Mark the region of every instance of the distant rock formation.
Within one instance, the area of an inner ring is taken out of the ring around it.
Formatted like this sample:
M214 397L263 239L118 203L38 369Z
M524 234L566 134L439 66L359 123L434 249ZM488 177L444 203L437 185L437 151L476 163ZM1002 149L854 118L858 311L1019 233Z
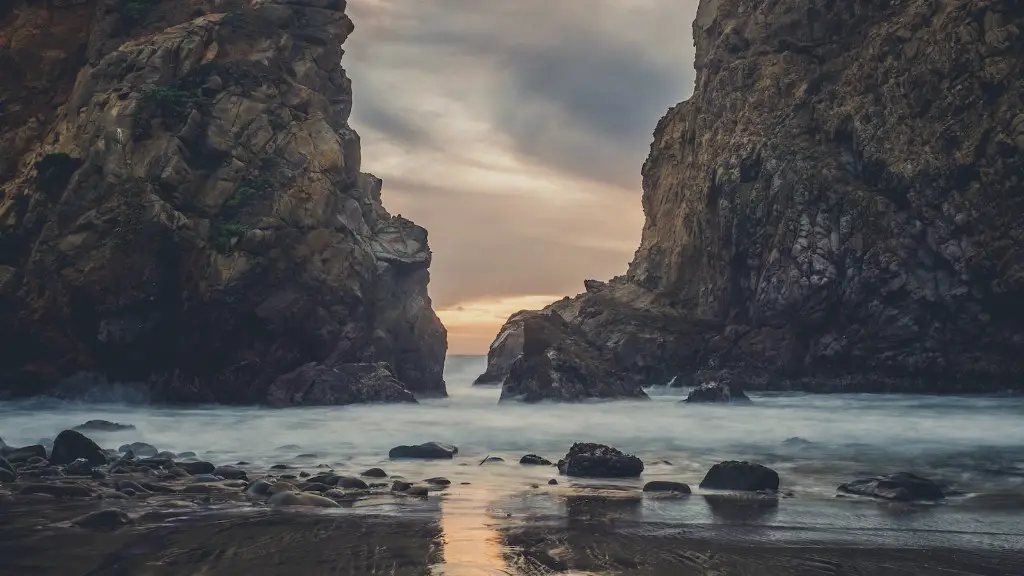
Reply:
M817 391L983 392L1023 387L1024 379L1024 195L1024 14L1015 0L930 0L818 2L810 0L701 0L694 26L697 79L693 97L671 109L658 125L643 173L643 202L646 218L641 244L626 276L604 286L589 281L586 293L549 307L616 359L619 370L646 383L731 381L748 390L794 388ZM488 374L503 375L507 352L491 360Z
M43 3L23 0L0 12L0 333L8 335L0 349L0 397L81 393L68 382L134 382L154 401L288 404L410 400L410 393L445 394L442 368L447 345L445 329L433 312L427 290L431 257L425 229L382 208L380 179L360 171L360 139L347 123L352 105L351 83L340 64L343 43L354 29L342 0L151 0L143 3L90 0Z

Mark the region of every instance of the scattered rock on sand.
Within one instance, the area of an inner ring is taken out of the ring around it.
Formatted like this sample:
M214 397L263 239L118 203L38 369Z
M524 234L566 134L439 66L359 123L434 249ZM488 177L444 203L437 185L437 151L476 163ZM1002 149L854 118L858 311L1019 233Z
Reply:
M54 441L52 452L49 459L52 464L61 465L69 464L80 458L84 458L92 464L97 466L107 463L107 457L97 444L81 433L73 430L63 430Z
M247 495L258 497L265 497L271 495L271 489L273 485L265 479L257 479L248 486L245 491Z
M71 520L71 523L82 528L93 529L116 529L131 524L132 520L130 516L122 510L116 509L106 509L90 513Z
M747 403L751 402L741 389L730 383L726 382L709 382L691 390L686 399L681 402L687 403Z
M748 491L770 490L774 491L779 489L779 476L775 471L762 465L743 461L728 461L713 465L700 484L700 488L723 490Z
M565 458L558 462L559 473L571 476L601 478L624 478L639 477L644 469L643 462L636 456L623 453L617 449L604 445L593 443L575 443L570 449Z
M879 498L889 500L906 502L923 500L932 501L943 499L945 495L941 488L934 482L928 479L917 476L911 473L901 472L899 473L858 480L840 485L837 490L845 493Z
M324 495L326 497L335 500L339 500L348 499L349 497L346 493L341 490L336 489L332 489L325 492Z
M211 463L203 461L198 461L194 462L181 462L177 465L190 474L194 475L203 474L212 474L217 468Z
M247 475L245 471L231 466L222 466L214 469L212 473L213 475L221 477L228 480L247 480Z
M552 478L548 482L549 485L558 485L558 481L557 480Z
M124 453L130 452L139 457L150 457L157 456L159 452L156 447L144 442L133 442L133 443L121 445L118 449L119 452Z
M332 485L340 488L349 489L367 489L368 487L366 482L359 478L348 476L338 476L336 481Z
M24 485L18 493L22 495L43 494L52 496L56 498L89 498L93 496L92 492L84 486L76 484L56 484L35 483Z
M90 420L82 424L73 428L73 430L83 432L116 432L121 431L134 430L136 426L129 424L124 424L116 423L105 420Z
M403 492L406 496L427 497L429 493L428 488L424 486L412 486Z
M670 492L682 494L691 494L691 489L687 484L679 482L667 481L652 481L645 484L643 488L643 492Z
M69 475L86 476L91 476L93 472L93 467L91 463L84 458L79 458L65 467L65 473Z
M287 491L283 491L275 494L269 498L268 504L271 508L290 507L309 507L332 508L341 507L338 503L328 498L322 496L297 492Z
M412 484L404 481L397 480L392 483L391 490L397 492L404 492L408 490L412 487Z
M403 445L392 448L389 452L389 458L394 459L451 459L459 452L457 447L436 442L430 442L418 445Z
M449 486L451 483L451 481L445 478L441 477L435 477L424 480L425 483L436 486Z
M388 475L383 469L379 468L372 468L363 472L361 475L365 477L376 478L384 478L388 476Z
M519 463L522 465L532 465L549 466L553 463L544 458L534 454L527 454L521 458Z

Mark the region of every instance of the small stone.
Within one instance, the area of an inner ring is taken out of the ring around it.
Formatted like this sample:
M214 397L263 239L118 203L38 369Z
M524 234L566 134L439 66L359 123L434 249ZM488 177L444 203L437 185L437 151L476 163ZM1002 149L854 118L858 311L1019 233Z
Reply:
M287 482L277 482L270 487L269 493L274 494L290 491L298 491L298 489L293 485Z
M246 471L229 466L216 467L212 474L222 477L229 480L247 480L247 476Z
M137 494L136 490L134 490L130 488L123 488L118 491L127 496L132 497L136 496Z
M368 489L369 487L365 481L355 477L341 476L337 480L333 485L340 488L349 489Z
M82 528L95 529L114 529L126 526L132 523L132 519L124 511L116 509L107 509L90 513L72 520L71 523Z
M323 495L328 498L335 500L347 499L348 495L342 491L337 489L333 489L326 491Z
M428 496L428 488L424 486L412 486L403 492L406 496L424 497Z
M203 474L209 474L214 472L216 468L213 464L203 461L198 461L194 462L181 462L177 465L190 474L194 475Z
M121 453L126 453L130 451L135 455L141 457L148 457L157 456L159 452L156 447L150 444L142 442L133 442L133 443L121 445L117 450Z
M448 479L441 477L433 477L435 478L430 478L424 481L425 483L436 486L448 486L452 483Z
M691 488L686 484L681 482L665 481L651 481L644 485L643 492L670 492L682 494L691 494Z
M302 491L309 492L320 492L322 493L332 489L331 487L325 484L321 483L308 483L298 486Z
M96 495L96 498L103 500L128 500L129 496L119 491L107 490Z
M273 485L265 479L257 479L248 486L245 491L250 496L264 497L270 495L271 489Z
M299 477L293 474L285 474L280 476L281 479L286 480L297 480L298 478Z
M93 468L89 461L83 458L79 458L65 467L65 473L69 475L86 476L92 476Z
M734 385L727 382L709 382L691 390L686 399L681 402L687 403L751 403L750 399L745 395L743 391Z
M197 456L195 452L189 451L185 451L187 452L183 452L178 455L179 458L196 458Z
M336 508L341 506L336 502L326 497L296 492L285 491L277 493L270 497L267 504L272 508L300 506L305 507Z
M548 482L549 485L558 485L558 481L555 479L550 479Z
M271 470L283 470L292 468L288 465L284 464L276 464L270 467Z
M175 453L168 451L161 451L156 454L155 457L164 459L173 460L179 457Z
M534 489L540 488L539 487L539 485L537 484L531 484L530 487Z
M90 420L82 424L73 428L73 430L81 432L116 432L130 430L134 430L136 426L129 424L124 424L116 423L104 420Z
M411 488L413 484L406 482L397 480L392 483L391 490L397 492L404 492Z
M361 475L365 477L376 478L384 478L388 476L388 475L383 469L379 468L372 468L363 472Z
M534 454L527 454L521 458L519 463L522 465L531 465L548 466L552 465L552 462L544 458Z
M506 460L500 457L486 457L482 463L482 464L487 463L502 463Z

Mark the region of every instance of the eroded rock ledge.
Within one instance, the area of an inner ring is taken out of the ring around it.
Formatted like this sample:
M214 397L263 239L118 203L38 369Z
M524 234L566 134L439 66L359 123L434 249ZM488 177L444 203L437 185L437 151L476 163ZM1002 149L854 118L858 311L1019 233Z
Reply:
M1024 387L1024 224L1024 29L1024 11L1015 0L923 0L822 2L814 0L701 0L694 26L697 79L693 97L671 109L658 125L643 173L643 202L646 218L642 241L626 277L549 307L618 359L616 369L647 383L731 381L746 389L800 388L815 391L989 392ZM489 380L508 374L505 330L492 347Z
M0 182L0 331L7 336L0 350L0 396L75 395L101 382L127 382L152 400L236 403L333 403L410 400L412 393L445 394L442 370L447 338L426 294L431 257L426 230L382 208L380 179L360 171L360 139L348 124L352 103L351 83L341 65L342 44L353 30L342 0L185 1L157 0L69 0L50 4L23 1L0 13L0 62L4 71Z

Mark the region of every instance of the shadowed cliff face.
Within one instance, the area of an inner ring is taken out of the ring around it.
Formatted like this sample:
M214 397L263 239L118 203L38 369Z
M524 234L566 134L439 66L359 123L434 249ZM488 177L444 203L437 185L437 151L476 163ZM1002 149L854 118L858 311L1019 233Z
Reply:
M701 3L694 26L697 80L693 98L674 107L659 123L643 173L646 222L642 242L626 277L614 291L639 290L673 310L664 315L708 321L698 352L689 341L665 354L667 373L704 380L727 377L750 386L842 390L977 391L1019 387L1024 370L1024 258L1020 245L1024 176L1024 7L1012 0L860 0L841 2L814 0L708 0ZM591 338L606 341L624 328L615 324L591 330ZM627 296L622 307L646 309L649 304ZM665 330L663 341L679 333Z
M3 140L4 163L0 217L0 327L19 338L0 349L0 394L78 393L71 381L146 382L154 399L178 401L265 402L272 383L274 403L308 403L310 398L373 398L372 390L383 390L382 399L406 396L399 389L443 394L442 366L447 339L427 296L430 256L426 231L381 207L381 180L360 172L359 137L347 124L352 104L351 84L340 65L342 44L353 30L342 0L193 1L125 0L22 2L2 18L0 60L35 54L57 71L43 80L30 70L12 71L24 81L4 83L5 128L24 136ZM37 93L67 95L48 112L32 113ZM47 27L59 24L66 30L56 48Z

